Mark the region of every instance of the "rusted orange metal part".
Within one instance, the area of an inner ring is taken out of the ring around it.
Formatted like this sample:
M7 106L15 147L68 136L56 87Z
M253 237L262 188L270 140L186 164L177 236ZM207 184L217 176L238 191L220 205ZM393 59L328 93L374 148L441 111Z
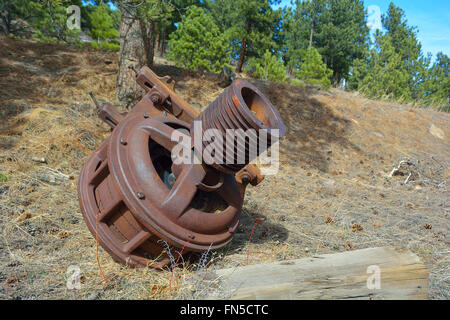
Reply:
M246 186L250 183L254 186L264 179L257 167L249 163L251 159L244 165L173 164L171 158L171 152L177 142L171 140L172 132L179 129L192 130L193 119L199 119L205 128L230 129L264 128L268 130L279 129L283 136L285 129L280 117L268 100L254 86L243 80L237 80L216 100L206 110L200 114L173 91L173 84L168 77L159 77L144 66L136 75L136 82L147 91L145 95L129 113L121 113L110 104L104 104L97 113L112 129L112 133L89 158L81 170L78 186L80 208L88 227L101 246L118 262L134 267L146 267L163 268L170 263L168 248L183 248L184 253L220 248L230 242L238 225Z

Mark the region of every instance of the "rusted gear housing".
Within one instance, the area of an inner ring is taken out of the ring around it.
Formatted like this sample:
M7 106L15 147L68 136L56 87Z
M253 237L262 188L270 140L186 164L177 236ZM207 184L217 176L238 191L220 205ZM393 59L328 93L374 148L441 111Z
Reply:
M184 253L219 248L230 242L238 225L246 186L250 183L257 185L263 178L258 168L249 163L252 159L247 156L245 165L199 164L173 164L171 158L171 152L177 142L171 141L172 131L182 129L192 131L192 122L196 118L202 122L204 129L215 128L222 132L227 129L266 129L269 133L273 129L279 129L282 137L286 131L280 116L270 102L251 84L243 80L237 80L203 112L199 114L173 91L173 84L168 77L161 78L145 66L136 74L136 81L147 93L129 113L119 113L111 104L104 104L98 111L99 116L112 128L112 133L89 158L81 170L78 186L79 200L82 213L90 230L101 246L117 261L129 266L162 268L170 263L167 247L183 248ZM248 149L250 143L256 142L250 140L240 147Z

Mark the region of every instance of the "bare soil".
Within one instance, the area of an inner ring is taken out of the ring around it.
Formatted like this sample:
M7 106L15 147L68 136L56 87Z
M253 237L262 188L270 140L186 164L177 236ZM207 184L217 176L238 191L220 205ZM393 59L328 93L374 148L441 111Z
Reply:
M117 54L73 49L61 46L0 38L0 299L158 299L196 297L183 285L194 269L231 267L246 264L249 237L257 218L264 218L264 222L256 225L251 244L249 264L306 257L318 254L384 246L408 248L420 256L430 270L429 298L434 299L450 299L449 249L450 115L396 103L368 100L356 94L334 89L327 92L248 79L262 90L278 109L288 129L287 135L280 144L280 170L277 175L267 177L259 186L248 188L240 228L229 246L213 253L206 264L181 263L175 272L147 269L130 269L116 263L97 243L86 227L78 206L76 186L78 174L85 160L109 134L109 128L96 117L95 109L86 92L92 90L100 101L109 101L120 106L115 99L115 83L117 68ZM217 76L189 72L170 65L162 59L158 59L154 70L160 75L169 75L176 80L176 90L197 109L201 110L217 97L223 89L218 86ZM81 269L81 290L67 289L68 267L74 265Z

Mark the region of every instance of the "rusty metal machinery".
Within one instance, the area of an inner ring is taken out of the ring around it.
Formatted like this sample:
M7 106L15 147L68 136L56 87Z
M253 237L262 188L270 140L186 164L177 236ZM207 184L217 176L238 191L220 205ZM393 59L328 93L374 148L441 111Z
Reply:
M256 87L243 80L237 80L200 114L175 93L171 79L167 77L159 77L146 66L136 73L136 81L146 92L144 96L129 113L119 113L111 104L104 104L98 111L99 116L112 128L111 134L89 158L81 170L78 186L80 208L88 227L101 246L118 262L134 267L147 267L162 268L170 263L167 247L183 248L184 253L220 248L230 242L238 225L246 186L250 183L255 186L264 178L257 167L249 163L252 159L248 152L245 157L245 164L200 163L176 164L172 161L171 152L177 142L171 140L174 130L185 129L193 138L192 125L194 118L201 122L204 130L213 128L223 132L227 129L265 129L270 137L272 129L278 129L282 137L286 131L280 116L272 105ZM242 148L248 151L250 143L255 143L257 136L235 145L233 151ZM231 157L236 160L236 153ZM265 150L257 150L259 154Z

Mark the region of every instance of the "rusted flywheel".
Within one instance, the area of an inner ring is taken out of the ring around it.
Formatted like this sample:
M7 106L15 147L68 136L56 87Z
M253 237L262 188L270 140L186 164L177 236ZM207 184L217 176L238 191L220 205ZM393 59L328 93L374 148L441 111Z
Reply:
M172 150L177 143L171 140L174 130L185 129L188 133L192 128L192 122L196 118L202 122L204 129L213 128L223 131L227 129L266 129L270 137L272 129L280 129L280 135L284 135L285 129L280 117L268 100L251 84L242 80L236 81L200 115L173 91L173 85L167 77L159 78L146 66L137 73L136 80L146 91L145 97L127 114L122 114L109 104L103 105L97 113L112 129L112 133L88 159L81 171L78 186L80 207L88 227L100 244L116 261L130 266L164 268L170 261L166 247L183 248L183 252L201 251L220 248L230 242L237 227L246 186L250 183L257 185L263 178L258 168L248 163L252 160L246 150L245 164L216 164L208 165L204 163L176 164L172 162ZM235 145L234 151L243 146L247 151L253 140L244 140L243 145ZM259 154L265 150L257 150Z

